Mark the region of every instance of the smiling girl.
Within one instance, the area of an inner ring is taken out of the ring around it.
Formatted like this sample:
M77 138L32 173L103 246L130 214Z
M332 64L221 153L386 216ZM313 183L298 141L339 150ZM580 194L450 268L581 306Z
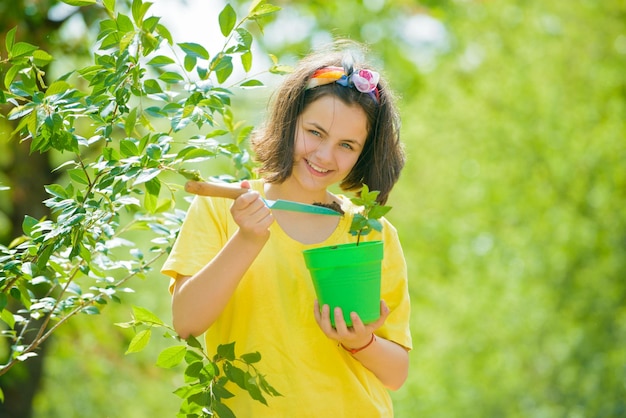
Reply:
M232 202L222 198L195 197L170 256L161 270L171 277L173 325L182 338L204 333L208 352L215 352L218 345L235 341L239 352L260 352L263 358L261 368L267 379L282 395L268 400L268 407L231 387L236 396L225 401L238 417L393 417L393 407L388 391L400 388L408 375L408 353L412 345L409 327L410 308L405 261L396 229L383 217L383 230L368 235L367 240L384 240L380 320L365 325L355 313L351 313L352 327L347 327L340 309L330 313L328 305L319 307L302 252L306 249L350 242L355 239L348 233L352 216L358 210L345 195L333 193L328 189L337 184L343 191L357 191L366 183L372 190L380 190L378 200L384 204L404 165L404 154L399 138L399 119L389 90L377 72L364 63L356 63L351 53L334 50L314 54L302 60L275 93L267 122L253 136L252 144L262 179L242 182L241 187L249 190ZM271 210L263 202L262 198L340 205L345 214L341 217ZM335 327L331 326L330 315L335 318Z

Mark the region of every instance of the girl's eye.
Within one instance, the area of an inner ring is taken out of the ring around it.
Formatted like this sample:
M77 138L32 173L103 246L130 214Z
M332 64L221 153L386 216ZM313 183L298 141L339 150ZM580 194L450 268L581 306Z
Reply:
M351 150L353 149L352 145L348 143L342 143L340 146L346 149Z
M315 130L311 130L309 131L312 135L316 136L321 137L321 133Z

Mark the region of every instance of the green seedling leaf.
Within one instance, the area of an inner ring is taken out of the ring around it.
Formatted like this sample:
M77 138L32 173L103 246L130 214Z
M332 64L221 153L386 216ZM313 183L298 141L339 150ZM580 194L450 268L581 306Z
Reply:
M364 183L360 192L360 196L351 199L353 204L363 207L362 212L354 215L351 223L350 232L353 236L357 236L357 245L359 244L361 236L369 234L373 230L382 231L382 224L379 219L391 210L391 207L382 205L376 200L380 192L375 190L371 191L367 185Z

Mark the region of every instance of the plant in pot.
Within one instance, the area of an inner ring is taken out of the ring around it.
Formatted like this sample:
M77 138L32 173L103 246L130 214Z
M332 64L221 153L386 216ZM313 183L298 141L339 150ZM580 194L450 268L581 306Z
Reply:
M383 242L379 240L361 242L361 237L375 230L382 231L382 223L378 220L390 211L391 207L382 205L376 200L380 191L370 191L368 186L364 184L358 196L351 199L352 203L362 208L361 212L354 214L349 232L357 237L356 242L308 249L303 252L306 265L309 270L320 305L329 304L332 313L335 307L340 307L347 325L352 326L350 312L356 312L364 323L374 322L380 315L381 283L381 268L383 256ZM331 322L334 327L334 316L331 314Z
M364 184L357 196L350 200L362 210L354 214L349 231L353 235L357 237L356 242L315 248L303 251L304 259L311 276L320 305L328 304L332 310L336 307L341 307L347 325L352 326L350 312L356 312L364 323L374 322L380 315L381 279L381 267L383 256L383 242L379 240L361 242L361 238L375 230L382 231L382 223L378 220L388 212L392 207L382 205L376 200L380 191L370 191L368 186ZM185 190L193 194L234 199L248 190L234 184L204 181L197 172L178 170L189 179L185 185ZM268 206L279 209L321 214L344 214L337 205L328 205L317 203L310 205L279 200L275 201L265 200ZM334 318L331 314L331 324L335 325Z

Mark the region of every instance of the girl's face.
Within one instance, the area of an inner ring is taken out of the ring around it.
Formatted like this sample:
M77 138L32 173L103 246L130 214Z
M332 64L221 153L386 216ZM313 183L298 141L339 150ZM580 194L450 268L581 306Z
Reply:
M349 106L333 96L326 95L309 104L298 118L295 142L294 165L292 173L292 179L298 182L301 188L311 192L317 191L325 192L327 187L344 179L352 169L363 149L368 134L367 129L367 117L363 109L357 105Z

